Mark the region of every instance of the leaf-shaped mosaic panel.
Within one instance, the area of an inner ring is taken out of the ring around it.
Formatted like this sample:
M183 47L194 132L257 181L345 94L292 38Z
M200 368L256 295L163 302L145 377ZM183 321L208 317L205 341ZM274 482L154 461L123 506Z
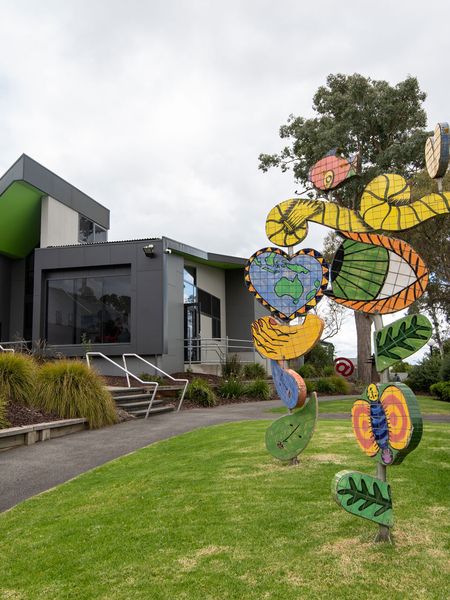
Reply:
M378 371L382 371L392 365L399 360L403 360L416 352L426 344L432 335L432 327L430 321L424 315L411 315L398 320L384 327L379 331L374 333L374 339L376 366Z

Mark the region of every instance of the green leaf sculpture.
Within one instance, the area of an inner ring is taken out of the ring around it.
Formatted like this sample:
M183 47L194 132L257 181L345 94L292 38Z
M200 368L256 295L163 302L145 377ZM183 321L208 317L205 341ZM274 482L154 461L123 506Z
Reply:
M408 357L413 354L426 344L432 334L432 327L430 322L424 315L411 315L398 320L374 333L375 357L377 371L382 371L395 363Z
M266 431L266 446L268 451L276 458L283 461L287 461L297 457L305 448L313 435L318 415L318 407L317 394L313 393L303 407L292 413L275 420Z
M393 527L393 515L391 489L389 484L379 479L363 473L347 470L337 472L332 482L332 492L336 501L343 509L352 514L372 521L384 526L389 527Z

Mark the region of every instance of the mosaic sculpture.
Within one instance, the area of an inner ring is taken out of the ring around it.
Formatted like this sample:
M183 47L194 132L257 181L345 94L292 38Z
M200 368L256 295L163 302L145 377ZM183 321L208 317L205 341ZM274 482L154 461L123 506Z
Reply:
M382 371L393 365L397 361L405 359L417 351L424 346L432 336L432 327L428 318L423 315L412 315L398 320L391 324L374 333L375 361L377 371Z
M336 373L345 377L350 377L354 373L355 367L353 363L350 359L342 357L337 357L334 361L334 365Z
M303 407L292 413L275 420L269 427L266 432L266 447L271 454L276 458L283 461L295 460L300 453L306 448L314 432L318 414L318 407L317 396L314 392Z
M367 313L385 314L399 311L409 306L423 294L428 282L428 271L421 257L406 242L376 234L364 234L340 232L346 239L338 249L331 265L331 273L332 291L327 295L338 303L355 310Z
M303 355L313 348L319 340L324 328L324 321L315 315L308 313L305 317L303 323L299 325L282 325L277 320L272 317L263 317L253 322L252 327L252 335L254 344L257 351L264 357L275 360L289 360Z
M289 247L301 242L307 236L308 220L341 231L359 233L381 230L386 231L398 231L410 229L439 214L450 213L450 192L428 194L413 202L410 202L410 187L402 176L393 174L384 174L373 179L366 187L362 195L359 210L348 209L322 199L315 200L293 199L284 201L273 208L269 213L266 220L266 232L270 241L276 245Z
M408 453L412 451L419 443L422 435L422 420L419 407L414 394L409 387L401 383L370 384L367 388L363 399L356 400L352 408L352 424L354 433L359 446L366 455L376 458L384 465L391 465L400 464Z
M332 493L336 501L343 509L352 514L372 521L386 527L393 527L393 519L392 498L390 485L379 479L363 473L346 470L337 472L332 482Z
M435 128L433 136L427 139L425 147L425 160L428 173L431 178L442 178L445 174L448 166L450 155L450 132L448 123L438 123Z
M323 191L337 188L343 184L351 177L357 174L359 155L357 154L353 156L348 160L340 155L339 148L328 151L327 155L320 160L311 168L307 179L318 189Z
M290 320L306 312L316 306L328 284L328 266L324 263L322 255L313 249L304 249L290 256L278 248L263 248L255 253L249 260L245 269L245 281L250 292L255 295L258 301L280 319Z
M305 404L307 392L306 385L302 377L294 370L282 368L276 361L271 361L271 368L272 376L275 388L281 400L287 407L289 409L299 408Z

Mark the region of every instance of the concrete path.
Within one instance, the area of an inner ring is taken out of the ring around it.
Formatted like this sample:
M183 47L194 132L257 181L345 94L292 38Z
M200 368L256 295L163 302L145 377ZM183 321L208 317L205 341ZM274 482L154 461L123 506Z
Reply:
M115 426L91 431L86 431L29 446L23 446L0 453L0 511L7 510L23 500L49 489L97 466L151 444L198 428L222 423L249 420L278 418L281 414L266 412L271 408L280 406L279 400L264 402L255 402L222 406L211 409L195 409L156 415L147 420L142 419L125 422ZM348 414L319 415L321 419L336 419L349 418ZM434 415L432 420L450 423L450 416Z

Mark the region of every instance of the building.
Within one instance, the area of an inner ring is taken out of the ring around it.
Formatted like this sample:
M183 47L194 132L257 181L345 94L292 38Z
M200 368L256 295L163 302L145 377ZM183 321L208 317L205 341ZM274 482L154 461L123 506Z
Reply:
M186 364L197 370L216 363L227 352L238 352L246 360L254 360L250 330L251 322L266 312L246 290L243 274L246 259L209 253L165 237L107 242L110 217L109 210L26 155L22 155L0 179L0 342L4 347L20 340L37 343L46 342L49 350L69 356L83 356L87 349L100 352L116 360L126 353L136 353L169 372L183 371Z

